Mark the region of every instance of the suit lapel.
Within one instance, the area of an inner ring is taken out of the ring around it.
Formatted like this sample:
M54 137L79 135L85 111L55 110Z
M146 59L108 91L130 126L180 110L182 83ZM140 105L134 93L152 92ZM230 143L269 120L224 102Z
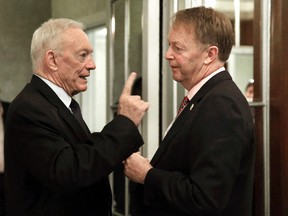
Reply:
M160 144L160 145L151 161L151 165L155 166L161 157L166 151L169 146L169 145L173 139L182 128L185 123L185 121L189 118L190 122L193 121L193 120L197 113L197 107L200 102L202 99L206 94L208 92L219 83L225 80L233 80L228 72L229 71L224 71L217 74L205 83L187 105L180 114L177 118L168 132Z
M34 75L33 76L31 82L31 84L54 106L58 108L58 111L59 115L66 123L72 130L74 132L75 136L79 138L79 140L82 140L86 138L88 134L88 132L90 133L89 129L87 128L88 131L85 131L80 125L74 117L72 113L70 111L64 104L50 87L38 77Z
M190 112L191 111L193 110L195 106L195 100L192 99L182 111L178 117L175 120L173 124L164 138L161 143L154 156L151 161L151 165L152 163L153 167L165 152L169 146L169 145L171 141L177 134L182 128L185 123Z

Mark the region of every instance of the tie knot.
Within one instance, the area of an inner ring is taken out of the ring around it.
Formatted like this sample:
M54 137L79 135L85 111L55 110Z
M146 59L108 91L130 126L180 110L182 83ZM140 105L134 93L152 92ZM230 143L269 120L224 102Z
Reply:
M78 117L81 116L82 118L81 110L79 105L73 98L72 100L69 107L70 107L73 114Z
M78 101L76 101L73 99L72 98L70 105L71 110L72 109L76 109L80 108L79 104L76 102Z
M187 106L188 101L189 103L189 99L186 95L182 100L182 103L185 103Z

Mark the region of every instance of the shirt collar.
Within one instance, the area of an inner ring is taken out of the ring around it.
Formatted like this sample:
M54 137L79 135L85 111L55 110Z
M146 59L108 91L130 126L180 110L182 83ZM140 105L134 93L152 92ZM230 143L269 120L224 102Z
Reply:
M225 69L226 68L222 67L220 68L203 79L197 84L188 91L187 96L189 99L190 100L192 99L204 84L210 79L217 74L223 71L225 71Z
M47 84L55 93L68 109L72 99L64 90L64 89L58 86L49 80L40 76L36 74L35 75L37 76Z

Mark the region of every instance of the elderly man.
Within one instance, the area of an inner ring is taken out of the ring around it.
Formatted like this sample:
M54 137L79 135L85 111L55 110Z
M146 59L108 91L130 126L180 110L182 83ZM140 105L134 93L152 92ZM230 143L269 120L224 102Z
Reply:
M120 98L118 115L99 132L91 133L82 119L78 104L72 97L78 93L87 90L87 79L90 75L90 71L96 68L92 55L93 50L81 23L68 19L51 19L40 26L34 33L31 46L31 55L34 75L31 80L10 105L7 120L5 139L6 187L8 215L13 216L45 216L93 216L97 215L106 216L111 216L111 193L108 176L116 166L143 144L142 138L137 128L148 108L148 103L143 101L139 96L131 96L130 92L137 73L132 73L128 79Z

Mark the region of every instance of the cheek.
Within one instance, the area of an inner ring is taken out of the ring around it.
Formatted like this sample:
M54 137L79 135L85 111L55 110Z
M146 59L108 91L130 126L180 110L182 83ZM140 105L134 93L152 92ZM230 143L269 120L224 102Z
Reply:
M73 69L75 70L76 69L79 67L79 60L77 60L74 56L70 56L68 57L63 59L63 64L65 68L70 70Z
M183 55L180 55L176 56L175 54L175 60L177 61L178 65L182 67L186 65L187 65L188 62L189 64L189 58L188 60L187 56Z
M186 57L181 57L183 58L179 59L179 64L180 64L182 69L184 70L188 70L192 68L195 63L195 59Z
M204 58L205 60L204 56L198 53L194 54L189 56L191 57L187 58L187 60L188 64L192 67L202 66L204 62Z

